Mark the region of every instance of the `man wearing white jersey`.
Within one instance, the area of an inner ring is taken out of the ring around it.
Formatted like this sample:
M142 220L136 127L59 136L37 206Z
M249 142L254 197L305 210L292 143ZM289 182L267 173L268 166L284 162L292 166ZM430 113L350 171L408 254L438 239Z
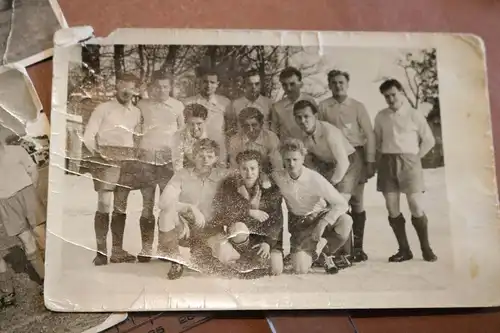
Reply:
M263 129L269 129L270 119L270 110L273 103L271 99L261 94L262 87L261 78L258 72L254 71L251 71L245 75L245 92L243 96L233 101L232 106L232 121L233 123L238 121L238 116L243 109L250 107L257 109L263 114ZM238 123L238 128L242 125Z
M290 249L293 268L296 274L304 274L308 272L312 264L319 241L324 238L332 252L341 248L348 239L352 226L352 218L347 214L348 203L340 193L325 178L315 171L303 166L307 150L299 139L287 139L282 144L281 149L285 170L272 172L272 177L280 189L289 210L288 227L291 234ZM338 268L331 256L323 254L325 271L329 274L334 274L338 272Z
M148 262L151 258L155 227L155 217L153 212L155 201L156 188L159 187L160 195L168 182L173 175L172 156L170 147L172 138L176 131L184 127L184 104L169 95L172 85L172 76L165 73L154 72L148 91L149 98L138 101L137 107L141 110L143 121L143 131L139 146L139 152L140 170L136 173L131 173L130 177L136 177L143 199L143 207L140 222L142 249L138 257L139 262Z

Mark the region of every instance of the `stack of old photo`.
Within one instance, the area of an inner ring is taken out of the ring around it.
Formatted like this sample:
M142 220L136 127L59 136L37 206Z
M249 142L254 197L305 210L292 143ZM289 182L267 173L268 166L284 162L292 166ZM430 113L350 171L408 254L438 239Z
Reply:
M176 310L447 307L500 305L498 257L500 253L497 195L483 44L471 35L257 31L165 30L124 29L100 39L84 36L85 27L58 31L55 45L45 301L48 308L58 311L115 311Z

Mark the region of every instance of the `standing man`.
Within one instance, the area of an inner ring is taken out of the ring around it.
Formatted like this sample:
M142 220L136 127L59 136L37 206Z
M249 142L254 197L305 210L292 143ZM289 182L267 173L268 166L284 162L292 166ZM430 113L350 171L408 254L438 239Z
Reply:
M202 70L200 77L201 81L201 87L200 92L198 95L185 99L184 103L186 106L190 104L202 104L208 111L208 116L206 122L206 129L208 137L213 139L219 144L221 151L220 156L226 156L227 135L231 130L228 125L231 111L231 101L226 97L216 94L217 89L219 86L219 80L218 73L214 70ZM219 162L227 165L227 161L221 159Z
M230 138L229 145L230 164L233 169L238 169L237 157L239 153L248 150L253 150L261 153L262 159L259 164L260 170L265 173L269 173L271 169L276 170L283 168L279 147L280 142L277 136L269 130L264 128L265 120L264 116L259 109L252 107L246 107L239 113L238 120L241 128L237 134Z
M263 114L263 126L265 129L269 129L270 119L270 110L273 103L271 99L261 94L262 85L259 73L255 71L251 71L245 75L245 85L244 89L245 93L242 97L232 102L232 111L233 123L238 120L238 117L241 111L246 108L251 107L258 109Z
M206 127L206 122L208 115L208 110L202 104L190 104L185 108L184 113L186 120L186 126L175 133L171 141L172 158L174 173L184 168L190 168L195 166L195 156L193 150L194 145L200 140L208 138ZM226 155L222 155L222 159L226 159Z
M296 274L306 274L311 267L319 241L324 238L333 253L343 246L348 239L352 228L352 218L347 214L348 203L340 193L323 177L319 173L303 166L307 151L302 142L297 139L288 139L283 142L281 149L285 170L272 172L272 177L280 189L289 210L289 230L291 234L290 249L293 268ZM336 274L339 269L331 256L323 254L325 270L329 274Z
M182 276L183 266L177 262L182 261L179 246L180 242L185 243L193 250L200 247L202 230L207 222L211 220L214 214L213 200L220 184L228 174L228 170L216 167L219 148L215 141L208 139L202 139L194 144L193 151L195 158L195 166L191 168L184 168L175 173L160 198L159 207L161 211L159 219L159 252L161 256L173 263L168 274L168 279L176 279Z
M405 193L411 213L411 219L418 236L424 260L432 262L437 260L437 256L433 252L429 242L427 225L428 220L423 207L423 193L425 189L421 160L434 146L435 140L430 128L424 116L409 105L405 100L401 83L393 78L382 83L379 89L388 104L388 108L381 110L375 118L374 125L377 152L379 156L377 164L378 173L377 184L377 190L383 193L388 211L390 225L396 237L399 247L398 252L389 258L389 262L403 262L413 258L407 238L405 226L406 221L400 210L400 194Z
M94 181L94 189L98 195L98 202L94 220L95 231L97 246L97 254L94 260L94 265L106 265L108 261L106 240L110 223L109 219L113 198L114 202L111 223L112 241L113 245L110 259L111 263L134 262L136 257L123 250L123 238L125 226L126 215L122 205L128 196L128 189L117 185L120 180L121 169L125 161L136 161L136 137L141 131L141 111L132 104L132 99L137 93L138 78L130 74L124 74L116 80L116 99L100 104L93 112L86 127L83 140L91 155L87 162Z
M326 121L340 129L345 136L356 151L355 163L359 163L361 174L359 184L353 188L352 195L350 202L353 225L354 246L352 260L356 262L366 261L368 257L363 249L363 243L366 214L363 203L365 183L375 175L375 137L371 121L365 106L360 102L348 96L350 76L347 72L336 70L331 70L327 76L329 88L332 92L332 97L322 101L319 105L318 119Z
M293 109L294 104L300 100L305 100L314 101L313 97L300 92L303 85L301 72L297 69L293 67L286 67L281 73L279 77L280 82L285 93L285 97L281 100L273 104L271 111L271 130L279 137L281 141L289 137L296 138L301 138L302 134L302 131L297 124L294 118Z
M172 159L170 146L173 135L180 129L184 127L184 104L170 96L172 85L172 76L166 73L154 72L149 89L149 98L140 100L137 106L141 111L143 119L143 133L139 146L139 156L141 170L137 170L140 176L139 185L143 199L143 207L140 222L142 249L138 257L139 262L148 262L151 258L155 227L155 217L153 212L155 201L156 186L159 187L160 195L173 174ZM130 174L135 178L138 174Z

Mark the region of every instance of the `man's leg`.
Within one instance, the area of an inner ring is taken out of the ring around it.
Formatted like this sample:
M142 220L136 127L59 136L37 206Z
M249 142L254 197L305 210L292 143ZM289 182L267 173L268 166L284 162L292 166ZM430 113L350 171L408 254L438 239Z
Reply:
M18 237L22 243L24 251L28 260L41 280L44 280L45 274L44 266L44 262L40 252L37 246L36 241L33 235L30 230L27 230L18 235Z
M5 261L1 256L0 258L0 308L3 306L7 306L15 304L15 300L16 296L11 274L8 269L7 263Z
M423 258L426 261L432 262L437 261L437 257L434 253L430 245L428 233L428 220L426 215L423 209L422 198L423 200L423 192L407 194L407 198L411 213L412 217L412 223L417 233L419 239L422 252Z
M364 233L366 218L366 213L364 209L364 193L365 183L361 183L357 185L357 186L350 201L351 209L351 216L353 220L353 254L352 258L353 262L360 262L368 260L368 255L364 252L363 247Z
M94 217L94 227L96 239L97 247L97 252L96 256L93 261L96 266L105 265L108 263L107 248L107 238L109 227L109 215L111 211L112 204L113 192L111 191L106 191L98 191L98 201L97 210Z
M130 191L128 188L117 186L114 192L114 207L111 220L112 244L112 248L110 262L113 263L118 263L135 262L135 257L123 249L123 240L125 227L126 217L127 202Z
M150 186L145 188L141 189L141 192L143 200L143 208L142 213L140 219L140 228L142 244L142 249L137 258L139 262L149 262L151 259L153 242L154 238L155 228L155 218L153 210L154 209L156 186Z
M396 237L398 244L399 248L397 253L393 255L389 258L389 262L401 262L413 259L413 255L410 249L409 243L407 237L405 223L406 225L406 221L400 210L400 192L385 192L384 197L386 202L386 206L389 214L389 223Z
M305 251L299 251L297 252L292 254L292 260L293 270L295 274L307 274L312 265L312 260L313 262L312 256L311 254Z

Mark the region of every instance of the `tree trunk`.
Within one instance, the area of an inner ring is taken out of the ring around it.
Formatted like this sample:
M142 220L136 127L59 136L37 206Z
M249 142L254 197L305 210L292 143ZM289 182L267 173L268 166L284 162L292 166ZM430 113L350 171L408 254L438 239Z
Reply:
M124 52L124 45L115 45L114 48L114 61L115 77L118 78L122 76L124 70L123 66Z
M100 45L87 45L82 48L82 66L84 77L83 81L90 82L96 84L96 75L100 75Z
M138 48L139 59L140 65L140 69L139 67L140 73L140 81L143 82L145 74L145 70L144 68L145 64L144 53L144 47L143 45L139 45Z

